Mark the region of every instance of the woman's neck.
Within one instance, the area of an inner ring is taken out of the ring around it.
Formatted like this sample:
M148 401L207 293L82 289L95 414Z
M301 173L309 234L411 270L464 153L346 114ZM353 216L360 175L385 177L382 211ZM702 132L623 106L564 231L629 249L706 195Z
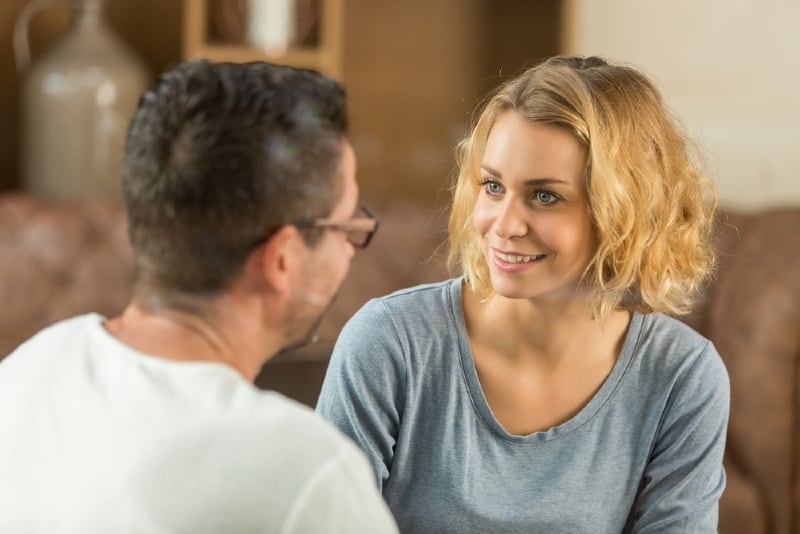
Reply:
M471 342L500 357L550 366L560 365L570 359L597 352L606 355L610 353L618 354L630 320L630 312L616 310L603 320L593 319L584 299L577 298L568 301L546 302L540 299L511 299L495 295L484 301L479 300L465 284L463 291L464 313Z

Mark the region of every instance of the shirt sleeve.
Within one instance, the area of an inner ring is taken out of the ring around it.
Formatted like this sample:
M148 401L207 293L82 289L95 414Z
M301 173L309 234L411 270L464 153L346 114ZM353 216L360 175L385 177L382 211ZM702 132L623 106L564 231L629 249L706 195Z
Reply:
M677 381L668 401L651 455L642 480L633 515L633 531L640 534L653 533L716 533L718 526L718 504L726 482L723 462L730 403L730 383L724 364L711 343L707 342L701 354Z
M347 443L336 456L332 457L313 474L299 493L281 530L282 534L313 534L323 532L333 534L396 534L398 529L389 509L375 488L368 465L352 444Z
M378 487L382 489L390 474L402 413L405 396L406 366L404 362L404 347L385 305L379 300L372 300L354 315L344 327L336 343L323 384L316 409L318 413L352 439L365 454L374 472Z

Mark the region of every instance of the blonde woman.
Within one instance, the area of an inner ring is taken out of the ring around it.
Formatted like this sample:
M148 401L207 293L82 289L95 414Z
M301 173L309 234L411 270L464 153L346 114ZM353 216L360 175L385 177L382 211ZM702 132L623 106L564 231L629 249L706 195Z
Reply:
M378 483L403 532L687 533L716 532L719 500L726 481L722 463L729 407L729 382L724 366L711 342L668 315L684 313L715 264L709 236L717 198L711 182L698 170L690 143L680 132L651 81L638 70L593 57L554 57L505 84L485 104L470 135L461 145L449 227L452 261L462 276L445 282L408 289L367 303L349 322L336 345L317 410L357 442L370 459Z

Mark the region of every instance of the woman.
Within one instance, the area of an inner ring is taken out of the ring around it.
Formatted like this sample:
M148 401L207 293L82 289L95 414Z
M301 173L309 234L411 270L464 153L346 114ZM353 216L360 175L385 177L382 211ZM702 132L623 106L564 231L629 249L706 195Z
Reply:
M379 485L403 532L543 532L547 533L716 532L719 500L726 480L722 464L729 405L729 384L725 369L711 342L668 315L685 313L715 263L709 236L717 198L713 187L692 162L688 141L680 134L652 83L637 70L595 58L555 57L511 80L489 99L468 138L461 145L450 221L451 261L463 275L450 281L408 289L368 303L348 322L336 344L317 410L357 442L370 458Z

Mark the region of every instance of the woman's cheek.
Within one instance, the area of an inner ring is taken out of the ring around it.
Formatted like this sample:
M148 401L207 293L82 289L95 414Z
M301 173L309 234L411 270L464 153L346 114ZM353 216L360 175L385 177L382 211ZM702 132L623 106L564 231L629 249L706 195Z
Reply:
M479 200L476 204L472 218L473 226L478 233L482 235L486 233L491 228L493 217L490 209Z

